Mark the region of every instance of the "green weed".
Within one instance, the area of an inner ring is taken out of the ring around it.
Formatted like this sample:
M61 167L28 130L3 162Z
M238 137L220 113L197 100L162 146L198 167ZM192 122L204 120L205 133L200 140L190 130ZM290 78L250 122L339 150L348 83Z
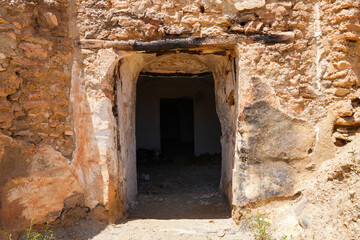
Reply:
M279 239L282 240L293 239L293 237L291 234L289 238L287 235L284 235L284 236Z
M272 236L276 231L277 230L271 227L272 222L271 221L265 214L258 212L254 214L250 209L244 209L243 214L248 220L253 234L256 240L276 240L274 239L284 240L293 239L292 235L289 236L285 235L280 238L276 238Z
M260 214L258 214L258 215L254 217L251 223L251 227L256 240L270 240L272 239L271 235L270 224L271 226L271 221L266 217Z
M40 231L34 230L33 228L35 221L34 223L34 219L31 219L30 227L26 230L25 236L26 237L22 239L29 240L55 240L55 238L51 229L51 225L48 223L46 223L45 229ZM12 240L12 234L9 235L9 240Z

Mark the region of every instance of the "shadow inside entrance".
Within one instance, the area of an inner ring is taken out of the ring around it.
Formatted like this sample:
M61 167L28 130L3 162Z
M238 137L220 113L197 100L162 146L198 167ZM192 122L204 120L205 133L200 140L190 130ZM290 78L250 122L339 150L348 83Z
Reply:
M172 163L163 163L155 167L150 165L138 165L138 188L139 194L136 200L132 205L130 212L130 219L220 219L229 218L231 215L230 207L219 191L219 183L221 171L221 159L220 154L211 155L205 154L198 157L190 157L182 156L172 157Z
M216 112L215 99L214 80L211 73L196 75L151 75L147 74L139 76L136 92L136 143L137 151L136 155L138 190L138 197L133 203L130 210L130 219L224 219L230 216L230 209L226 201L219 192L219 186L221 175L221 145L219 140L221 136L221 126Z

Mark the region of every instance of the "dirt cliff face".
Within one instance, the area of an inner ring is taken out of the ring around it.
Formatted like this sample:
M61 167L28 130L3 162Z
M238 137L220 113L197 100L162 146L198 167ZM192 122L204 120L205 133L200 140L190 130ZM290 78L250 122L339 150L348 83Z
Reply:
M222 125L223 169L222 189L236 209L252 206L260 201L273 210L274 218L280 219L275 210L304 200L310 192L318 193L313 184L322 184L317 175L329 171L348 153L350 144L356 151L360 122L360 2L349 0L309 0L305 1L247 0L200 0L190 1L140 0L134 1L106 0L70 1L66 0L0 1L0 228L24 228L32 217L44 222L55 220L64 208L64 199L77 194L83 196L82 205L97 210L101 208L100 215L113 221L121 217L136 191L126 184L135 184L131 162L135 156L134 113L133 109L136 98L133 89L139 73L143 68L166 72L165 68L169 61L178 68L187 56L194 62L191 67L196 69L196 62L213 72L216 86L218 114ZM294 216L294 233L311 232L311 227L303 229L295 221L305 221L298 212ZM351 177L352 181L334 180L347 187L358 182L358 176L345 171ZM357 203L356 193L344 208L351 210ZM166 54L170 60L162 61L161 54ZM340 236L350 236L354 231L350 230ZM324 204L317 216L327 209ZM353 224L346 222L346 228L351 229ZM359 222L354 213L352 219ZM306 219L316 219L307 215Z

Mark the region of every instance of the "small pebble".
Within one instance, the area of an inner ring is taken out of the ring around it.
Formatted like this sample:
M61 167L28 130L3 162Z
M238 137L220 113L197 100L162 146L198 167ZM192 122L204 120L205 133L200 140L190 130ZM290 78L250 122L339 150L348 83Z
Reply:
M307 229L309 224L309 219L305 216L304 216L300 218L299 217L298 222L299 224L302 228Z
M223 230L219 230L218 232L217 230L217 236L220 237L224 237L225 236L225 232Z
M354 198L355 194L355 191L354 190L350 190L349 193L350 197L353 198Z
M305 169L310 170L314 170L315 168L315 163L310 163L306 165L305 168Z

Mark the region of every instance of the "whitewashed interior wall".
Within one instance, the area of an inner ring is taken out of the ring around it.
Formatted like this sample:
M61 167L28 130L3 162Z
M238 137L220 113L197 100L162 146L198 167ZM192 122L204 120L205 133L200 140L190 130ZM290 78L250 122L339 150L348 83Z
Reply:
M137 85L136 134L136 140L137 148L154 149L161 149L160 126L160 99L172 99L183 98L194 99L194 150L196 156L205 153L221 153L221 146L220 142L221 132L220 124L215 109L215 101L214 84L211 75L201 78L190 78L186 77L170 78L160 78L140 77Z

